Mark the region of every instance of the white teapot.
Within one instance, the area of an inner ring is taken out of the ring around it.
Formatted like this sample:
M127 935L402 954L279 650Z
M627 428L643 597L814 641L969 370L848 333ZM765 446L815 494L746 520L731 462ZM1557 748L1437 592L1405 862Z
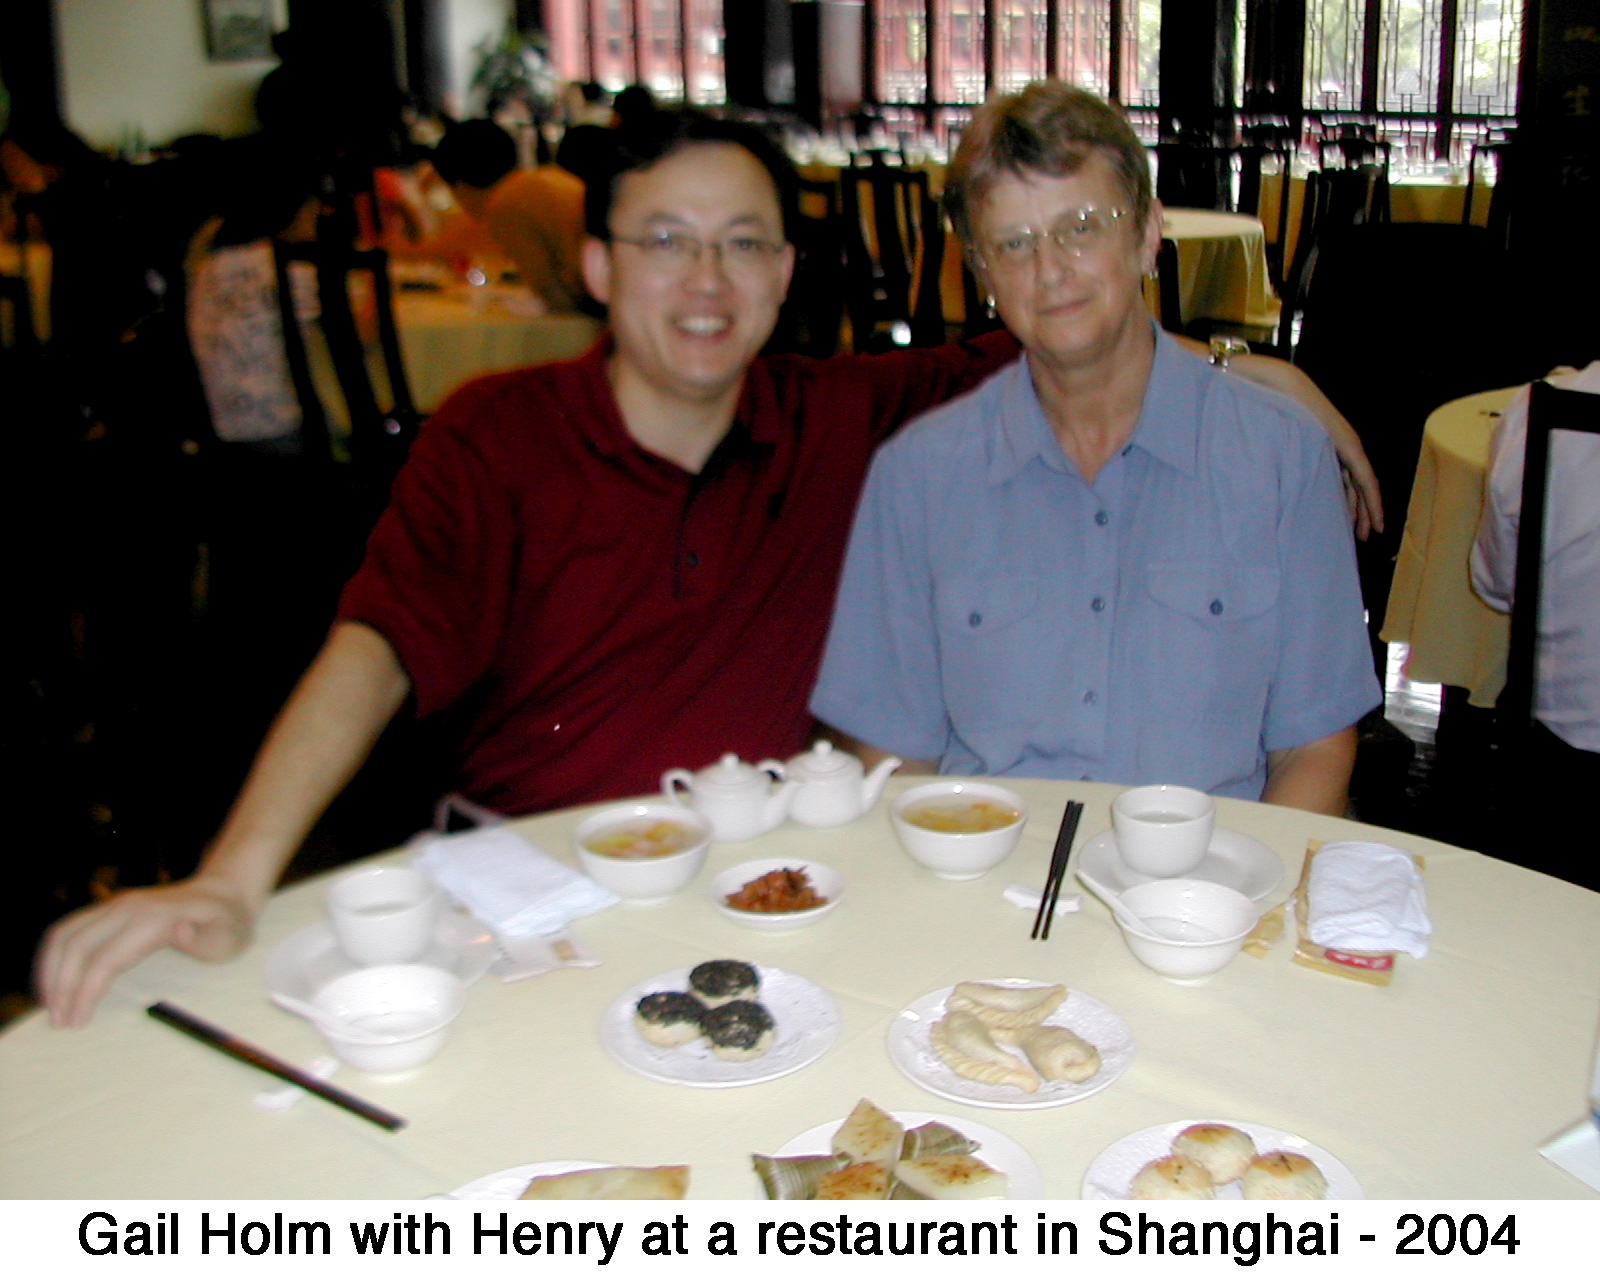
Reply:
M662 793L670 800L693 808L712 822L713 838L720 842L742 841L773 829L783 822L799 788L796 782L787 781L783 764L775 760L764 760L754 766L741 762L735 753L725 753L718 762L694 773L682 768L668 770L662 777ZM678 787L686 788L690 798L685 802Z
M827 827L845 824L863 815L875 805L890 774L902 764L901 758L891 756L880 762L869 775L865 775L863 762L854 755L834 749L830 740L818 740L811 750L794 757L787 764L787 774L800 785L789 813L796 822L813 827Z

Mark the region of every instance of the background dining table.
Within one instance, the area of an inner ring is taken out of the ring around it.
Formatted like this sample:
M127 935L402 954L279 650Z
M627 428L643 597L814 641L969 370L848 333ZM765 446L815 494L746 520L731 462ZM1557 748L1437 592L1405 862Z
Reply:
M1472 394L1440 406L1426 421L1411 498L1379 638L1387 642L1406 642L1410 647L1406 674L1415 681L1466 688L1472 706L1493 708L1505 683L1509 640L1509 616L1489 607L1470 586L1470 555L1483 508L1485 479L1492 429L1516 390L1515 386Z
M602 330L599 321L581 314L549 314L530 312L531 296L522 288L458 288L429 292L400 292L395 299L395 318L414 404L423 413L432 413L455 389L482 375L579 356L591 346Z
M1243 214L1186 208L1164 209L1163 237L1173 240L1177 249L1181 315L1184 325L1201 319L1269 330L1277 325L1282 307L1271 286L1265 251L1265 232L1261 220Z
M478 981L443 1053L409 1076L340 1072L334 1081L410 1120L393 1135L314 1098L277 1112L251 1102L272 1080L147 1018L143 1008L162 998L301 1065L323 1049L308 1025L268 1004L262 966L274 946L323 916L325 877L281 891L263 913L256 945L235 963L208 966L164 950L123 976L86 1030L56 1032L36 1013L0 1034L0 1195L13 1198L424 1198L516 1164L562 1159L693 1166L692 1198L758 1197L749 1159L845 1113L864 1095L885 1108L967 1118L1017 1141L1041 1168L1047 1197L1076 1198L1091 1160L1123 1135L1179 1119L1241 1119L1303 1136L1342 1160L1373 1198L1593 1197L1592 1191L1539 1156L1539 1143L1583 1116L1600 991L1600 895L1455 847L1303 812L1221 799L1217 825L1255 838L1282 861L1288 890L1310 840L1365 836L1421 855L1436 933L1426 959L1401 958L1391 986L1359 984L1292 964L1288 935L1262 959L1241 955L1204 986L1170 984L1134 960L1101 904L1058 915L1048 942L1028 939L1034 915L1001 899L1008 883L1041 884L1065 801L1086 802L1077 850L1107 830L1114 786L1038 780L1005 781L1031 808L1017 852L977 882L943 882L915 865L894 841L885 804L914 779L896 778L876 809L848 826L821 831L790 824L750 842L714 846L698 881L662 905L617 907L574 924L575 935L601 962L517 982ZM889 1059L885 1033L909 1002L965 978L1057 980L1108 1005L1130 1026L1137 1051L1126 1074L1090 1099L1049 1109L969 1108L914 1085ZM770 1083L720 1090L669 1085L622 1068L600 1044L601 1014L645 979L721 956L797 972L833 995L843 1021L838 1043L811 1066ZM842 905L813 926L779 935L738 926L713 908L705 889L716 872L747 859L793 855L835 866L847 879ZM567 860L577 808L512 823L525 838Z

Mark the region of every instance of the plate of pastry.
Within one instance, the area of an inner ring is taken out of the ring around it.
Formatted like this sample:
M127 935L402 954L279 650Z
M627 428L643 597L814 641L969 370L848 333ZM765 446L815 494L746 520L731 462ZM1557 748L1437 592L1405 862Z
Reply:
M820 1124L790 1139L771 1157L752 1157L764 1196L774 1200L967 1199L1039 1200L1045 1197L1044 1179L1031 1155L1015 1141L985 1125L945 1113L883 1110L862 1099L848 1117Z
M1214 830L1206 856L1196 868L1184 877L1214 882L1243 893L1253 901L1262 902L1280 888L1284 879L1284 864L1275 852L1257 840L1238 832L1219 827ZM1118 852L1113 831L1107 830L1087 841L1082 847L1076 869L1109 891L1119 893L1131 887L1155 879L1129 867Z
M980 1107L1004 1109L1042 1109L1073 1103L1099 1093L1128 1070L1136 1050L1128 1022L1102 1002L1081 991L1035 980L966 981L922 996L902 1010L888 1028L887 1043L892 1061L914 1083L945 1098Z
M722 1088L752 1085L784 1077L816 1061L834 1045L840 1033L840 1013L831 995L805 978L782 969L729 960L716 960L660 974L635 984L610 1004L601 1019L602 1047L625 1068L658 1081L691 1087Z
M675 1200L686 1197L690 1168L683 1166L644 1168L619 1167L603 1162L579 1160L556 1160L516 1166L475 1179L446 1195L451 1199L465 1201L550 1200L607 1200L620 1199Z
M1362 1200L1367 1196L1353 1173L1334 1155L1302 1137L1269 1127L1244 1121L1209 1122L1179 1121L1146 1128L1118 1140L1093 1159L1081 1188L1081 1199L1094 1201L1242 1199L1268 1201L1307 1200Z

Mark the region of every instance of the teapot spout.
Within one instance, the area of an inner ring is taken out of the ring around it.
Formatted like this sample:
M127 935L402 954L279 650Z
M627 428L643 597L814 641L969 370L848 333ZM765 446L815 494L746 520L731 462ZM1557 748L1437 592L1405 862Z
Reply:
M775 829L786 819L796 796L801 788L801 783L793 779L785 779L775 787L765 802L762 821L764 831Z
M878 800L889 776L902 765L903 760L895 756L889 756L882 760L863 780L861 810L863 814L871 810Z

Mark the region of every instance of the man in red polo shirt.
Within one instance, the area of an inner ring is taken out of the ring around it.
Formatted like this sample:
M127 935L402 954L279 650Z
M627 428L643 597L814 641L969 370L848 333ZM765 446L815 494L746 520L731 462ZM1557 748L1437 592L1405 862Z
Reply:
M805 703L818 665L855 503L875 444L907 418L970 387L1017 353L1010 336L868 359L756 358L771 332L792 271L792 170L759 133L692 113L664 113L615 181L591 185L584 281L610 309L613 338L583 360L487 378L461 391L428 423L342 602L338 623L270 732L239 798L195 877L173 885L131 891L61 921L40 952L39 989L55 1024L83 1024L114 975L165 943L210 960L240 952L286 861L409 697L422 716L468 700L475 718L460 761L459 790L509 815L653 790L664 767L705 764L729 749L752 759L799 750L810 727Z

